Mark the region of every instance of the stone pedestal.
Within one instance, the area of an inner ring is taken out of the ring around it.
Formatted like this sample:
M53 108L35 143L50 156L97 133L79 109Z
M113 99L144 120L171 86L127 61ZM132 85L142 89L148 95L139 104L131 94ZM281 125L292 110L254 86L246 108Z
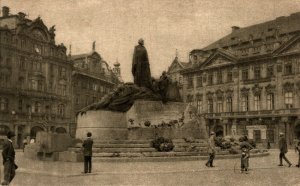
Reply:
M88 132L92 132L92 138L95 139L99 139L103 140L110 139L123 140L127 139L128 134L127 133L127 124L126 113L109 111L103 110L98 110L96 111L88 111L84 114L82 115L78 115L76 134L76 138L82 139L86 138L87 131Z
M76 134L76 138L82 139L86 138L86 132L92 132L92 138L98 140L136 140L153 139L158 136L166 137L171 139L191 137L196 138L205 138L206 131L205 130L205 123L202 123L201 119L194 116L184 116L187 108L185 103L177 102L169 102L164 104L160 101L154 101L136 100L132 107L126 112L115 112L104 110L91 110L81 115L78 115ZM168 124L172 123L171 127L161 127L162 123Z

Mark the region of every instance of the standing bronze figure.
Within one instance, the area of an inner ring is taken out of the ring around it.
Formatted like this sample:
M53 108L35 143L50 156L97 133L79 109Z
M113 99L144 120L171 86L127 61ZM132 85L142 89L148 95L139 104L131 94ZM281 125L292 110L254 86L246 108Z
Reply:
M135 46L133 57L132 68L132 72L134 79L134 84L138 85L140 87L146 87L150 89L151 89L151 77L149 61L147 51L145 47L144 46L144 40L142 39L141 38L138 42L139 45Z

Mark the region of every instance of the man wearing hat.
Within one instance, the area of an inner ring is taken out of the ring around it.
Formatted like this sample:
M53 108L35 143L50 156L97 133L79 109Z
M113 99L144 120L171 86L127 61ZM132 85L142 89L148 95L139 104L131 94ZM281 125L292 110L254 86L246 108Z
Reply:
M8 139L4 140L2 153L4 169L4 182L2 182L2 185L7 185L12 181L15 176L15 171L17 168L16 164L15 163L15 151L13 146L12 141L15 135L14 132L10 131L7 134L7 138Z
M208 140L208 148L209 158L206 164L204 164L208 167L214 167L213 165L213 161L215 157L215 133L213 132L210 133L210 138Z
M279 147L280 153L279 157L280 163L278 166L283 166L282 162L282 158L283 159L287 162L289 167L291 167L292 164L290 162L286 157L285 155L288 151L286 139L285 140L284 135L285 134L281 133L279 135L280 138L278 144L279 142Z

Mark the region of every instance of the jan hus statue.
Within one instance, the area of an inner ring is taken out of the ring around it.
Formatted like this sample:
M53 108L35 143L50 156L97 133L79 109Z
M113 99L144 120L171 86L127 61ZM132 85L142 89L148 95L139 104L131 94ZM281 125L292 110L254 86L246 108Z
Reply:
M140 87L146 87L150 89L151 89L151 77L149 61L147 51L145 47L144 46L144 41L143 39L139 39L138 44L140 45L135 46L134 50L132 66L132 72L134 79L134 84L138 85Z

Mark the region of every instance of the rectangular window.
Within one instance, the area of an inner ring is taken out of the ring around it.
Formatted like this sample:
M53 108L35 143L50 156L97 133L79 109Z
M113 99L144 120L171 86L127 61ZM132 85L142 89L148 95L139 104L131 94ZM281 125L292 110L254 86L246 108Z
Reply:
M213 100L212 99L208 99L208 113L213 113Z
M220 84L222 83L222 77L223 79L222 75L222 71L220 70L218 71L217 72L217 83Z
M260 66L255 66L254 69L254 77L255 79L259 79L261 76L261 71Z
M285 106L287 109L292 108L293 108L293 93L291 92L285 92Z
M90 96L86 95L85 104L86 106L89 105L89 97Z
M78 105L79 105L80 99L79 98L80 96L79 95L75 95L75 104Z
M179 85L182 85L182 77L180 75L179 80Z
M8 99L6 98L0 98L0 110L3 111L8 109Z
M197 79L197 87L202 87L202 76L198 76Z
M197 100L197 111L199 114L203 112L202 109L202 100Z
M270 93L268 94L267 95L267 110L273 110L274 108L274 94Z
M260 110L260 96L259 95L255 95L254 98L254 110L256 111Z
M248 80L248 69L243 69L242 72L242 80Z
M21 111L23 110L23 100L21 99L19 99L18 104L18 110Z
M217 113L219 113L223 112L223 102L222 98L218 98L217 103Z
M62 95L65 96L66 96L67 86L68 85L62 85Z
M249 107L248 106L248 95L244 95L243 97L242 95L241 102L241 110L244 111L248 111Z
M18 67L22 70L25 70L25 57L22 56L20 59L20 66Z
M232 82L233 80L233 75L232 70L228 70L227 75L227 82Z
M285 63L285 75L289 75L293 74L292 64L291 63L287 63L286 65Z
M274 69L273 65L269 65L267 68L267 77L273 77L274 75Z
M208 76L208 80L207 84L210 85L214 84L213 83L213 73L209 73Z
M31 86L32 90L38 90L38 85L36 80L31 80Z
M232 112L232 97L227 97L226 100L226 111L228 112Z
M193 77L191 76L189 76L187 80L188 80L188 87L186 88L193 88Z

